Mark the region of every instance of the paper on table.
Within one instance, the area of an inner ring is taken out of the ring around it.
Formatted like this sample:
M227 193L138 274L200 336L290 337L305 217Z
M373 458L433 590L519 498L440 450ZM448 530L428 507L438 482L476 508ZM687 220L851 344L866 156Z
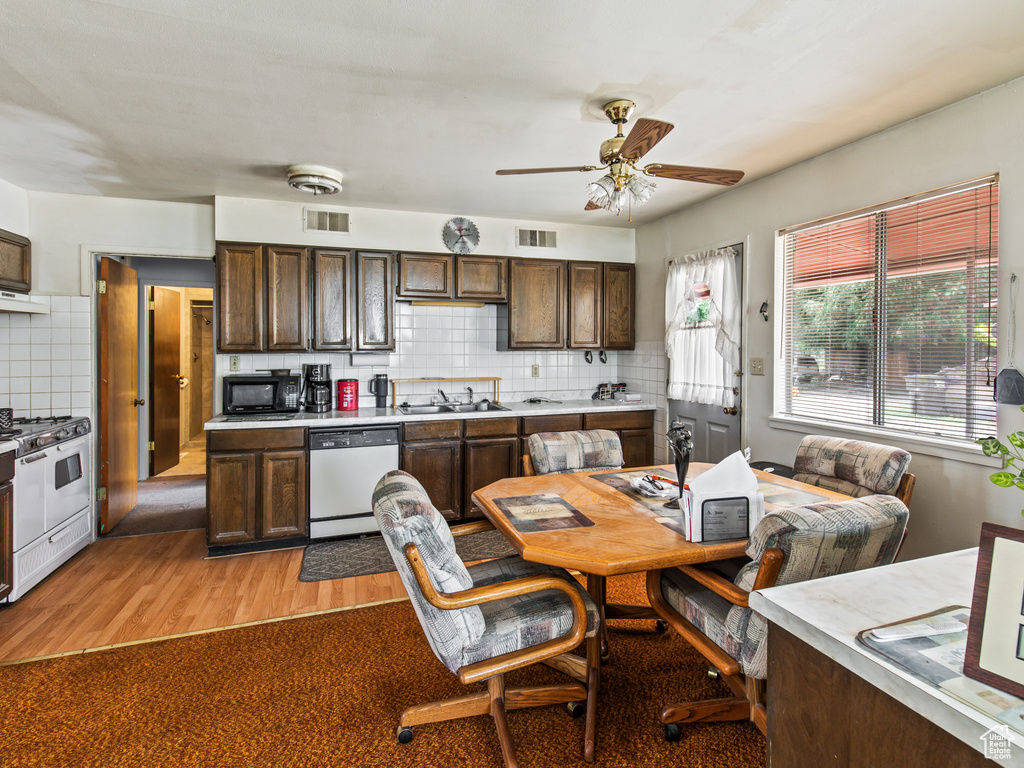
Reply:
M737 451L700 475L687 481L688 486L695 496L706 498L718 498L748 495L758 491L758 481L741 452Z
M684 493L683 513L684 534L689 541L696 542L735 539L747 536L763 515L763 503L759 494L757 479L740 451L727 457L710 469L688 481Z

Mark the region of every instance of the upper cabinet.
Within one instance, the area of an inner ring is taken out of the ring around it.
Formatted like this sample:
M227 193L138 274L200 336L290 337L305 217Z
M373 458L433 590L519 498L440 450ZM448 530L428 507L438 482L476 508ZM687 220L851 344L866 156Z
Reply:
M266 351L287 351L304 350L308 347L309 295L309 255L305 248L294 247L268 246L266 252L267 315L266 328Z
M456 270L455 299L491 302L505 302L507 298L507 259L503 257L481 256L457 256L456 261Z
M507 304L498 306L497 349L502 350L533 349L564 349L566 341L566 262L558 260L538 259L509 259L509 288Z
M218 248L216 264L217 270L218 330L218 350L222 352L240 352L263 351L265 314L263 295L264 246L247 244L220 244Z
M395 284L392 257L390 253L372 252L357 252L355 265L356 271L356 280L354 301L356 310L356 338L355 351L395 351L394 316Z
M398 257L398 270L397 293L398 298L502 302L506 300L506 281L507 259L503 257L420 253L401 253Z
M608 350L631 350L635 348L635 264L605 263L603 266L602 329L603 338L602 347Z
M319 349L345 351L351 350L353 341L351 313L352 299L352 253L346 250L314 249L313 254L313 276L314 348Z
M0 229L0 289L17 292L28 293L31 289L31 247L28 239L12 232Z
M568 262L568 313L568 347L573 348L600 349L602 340L602 306L603 264L594 262Z

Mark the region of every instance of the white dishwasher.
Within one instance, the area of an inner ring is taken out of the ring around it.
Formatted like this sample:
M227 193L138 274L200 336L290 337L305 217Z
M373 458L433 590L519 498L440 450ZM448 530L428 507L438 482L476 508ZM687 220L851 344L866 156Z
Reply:
M309 429L310 473L309 508L310 512L310 540L361 534L379 530L372 513L372 492L380 478L387 472L399 468L399 427L395 425L373 425L364 427L315 428Z

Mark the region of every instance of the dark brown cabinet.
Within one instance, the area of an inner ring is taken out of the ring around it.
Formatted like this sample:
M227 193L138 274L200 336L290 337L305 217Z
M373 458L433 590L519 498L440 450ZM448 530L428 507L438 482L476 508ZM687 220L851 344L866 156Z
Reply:
M629 467L638 467L652 465L654 458L653 411L624 411L607 413L590 413L583 415L584 429L606 429L616 432L620 438L624 456L624 466Z
M462 517L462 505L461 482L462 478L460 428L460 422L456 420L406 423L403 428L403 440L400 453L400 466L422 484L435 508L447 519L457 519Z
M305 442L306 430L300 428L241 430L214 430L207 433L207 506L208 510L207 543L210 548L252 544L257 549L260 543L306 537L308 516L308 466Z
M564 349L566 340L565 328L566 320L566 262L557 260L523 259L510 259L509 264L509 287L507 304L498 306L497 349L502 350L533 349Z
M387 252L356 252L355 270L356 274L354 303L356 311L355 326L356 336L355 351L395 351L394 318L395 285L392 255Z
M0 600L6 597L13 591L13 492L11 483L2 483L0 487ZM13 453L9 454L13 457Z
M24 293L31 292L31 245L28 239L15 233L0 229L0 289Z
M520 472L521 454L517 418L493 418L463 421L463 499L462 508L466 517L477 517L483 514L473 506L471 497L473 492L501 479L518 476Z
M635 264L604 263L603 267L602 328L602 348L609 350L631 350L635 348Z
M507 259L503 257L477 256L457 256L456 263L455 299L491 302L504 302L507 298Z
M529 455L528 439L530 435L541 432L555 432L579 430L583 428L583 414L556 414L552 415L523 417L520 433L521 437L521 450L523 455Z
M305 248L274 246L267 246L266 253L267 296L266 351L288 351L305 350L308 346L309 291L308 272L308 253Z
M351 311L352 299L352 256L350 251L342 250L315 249L312 256L313 286L313 340L315 349L347 351L351 350L353 341Z
M398 279L397 296L404 298L447 299L453 298L454 266L454 257L450 254L415 254L403 253L398 255Z
M603 264L594 262L568 262L568 347L598 349L602 347L602 300L604 275Z

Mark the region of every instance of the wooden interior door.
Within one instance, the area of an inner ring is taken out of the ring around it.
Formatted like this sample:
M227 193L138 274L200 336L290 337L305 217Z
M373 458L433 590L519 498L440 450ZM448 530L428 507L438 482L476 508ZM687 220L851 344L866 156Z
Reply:
M106 283L106 292L99 296L100 364L100 486L107 491L100 501L100 533L108 532L137 504L138 454L138 429L137 406L145 403L137 399L138 317L138 297L137 274L135 270L113 259L101 258L99 266L100 279Z
M150 475L155 476L178 464L180 455L181 379L181 321L180 317L181 295L177 290L155 286L151 287L150 321L150 437L153 447L150 453Z

